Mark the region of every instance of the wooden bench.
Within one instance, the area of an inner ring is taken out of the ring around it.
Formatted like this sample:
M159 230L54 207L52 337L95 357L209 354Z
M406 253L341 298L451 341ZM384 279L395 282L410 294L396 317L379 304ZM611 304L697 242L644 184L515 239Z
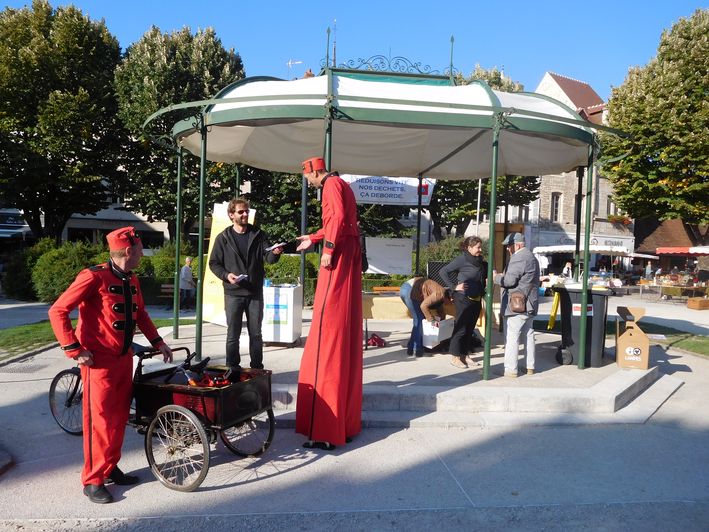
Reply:
M400 290L400 286L374 286L376 287L372 287L372 292L379 294L386 293L399 294Z
M160 293L158 296L159 299L167 299L170 303L173 301L174 293L174 284L172 283L160 284Z

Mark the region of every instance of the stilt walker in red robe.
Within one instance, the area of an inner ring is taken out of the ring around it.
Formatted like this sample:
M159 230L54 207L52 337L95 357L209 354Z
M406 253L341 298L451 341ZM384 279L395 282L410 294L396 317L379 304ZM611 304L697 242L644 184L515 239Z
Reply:
M107 263L82 270L74 281L49 310L51 326L62 350L80 366L83 385L83 418L84 464L81 476L84 494L94 503L111 503L114 496L105 488L105 483L124 485L136 484L139 480L137 476L124 474L118 467L131 402L133 369L131 344L136 326L140 329L153 346L161 351L165 361L172 361L172 352L162 339L146 311L138 281L132 270L138 266L143 253L143 245L133 227L125 227L107 234L111 258ZM69 315L78 306L80 315L75 329Z
M300 236L297 251L308 249L313 243L324 242L313 309L313 317L302 357L298 381L296 416L296 431L308 437L305 447L329 450L343 444L361 431L362 382L363 360L361 279L362 264L356 203L354 195L348 184L335 172L326 172L324 159L317 157L303 161L303 173L310 185L322 189L322 228L314 234Z

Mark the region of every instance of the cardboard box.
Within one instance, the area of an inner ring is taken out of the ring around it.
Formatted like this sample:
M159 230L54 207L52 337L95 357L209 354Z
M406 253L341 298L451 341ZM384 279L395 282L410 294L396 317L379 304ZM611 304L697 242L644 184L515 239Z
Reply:
M616 362L619 367L637 369L648 369L649 365L649 340L647 336L639 327L637 323L645 314L645 309L640 307L626 307L618 306L617 311L620 318L616 323Z
M453 331L454 319L452 318L448 318L443 320L442 320L436 324L432 324L426 320L423 321L423 345L427 348L433 348L451 337Z
M700 310L709 310L709 299L702 297L691 297L693 298L688 298L687 303L687 308L691 309Z

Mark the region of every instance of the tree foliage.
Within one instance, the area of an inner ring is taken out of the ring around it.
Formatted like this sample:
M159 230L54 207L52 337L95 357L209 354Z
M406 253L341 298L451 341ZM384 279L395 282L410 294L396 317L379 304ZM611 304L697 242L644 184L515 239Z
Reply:
M140 40L128 48L123 62L116 70L115 85L119 103L119 116L134 138L129 144L124 162L129 178L121 187L127 208L143 213L150 219L164 220L168 222L171 237L175 235L177 151L150 143L143 136L142 125L151 114L170 105L211 98L224 88L244 76L243 64L239 55L232 49L226 50L211 28L192 34L188 27L165 35L157 27L151 27ZM199 158L187 155L183 159L183 199L185 233L198 218L199 210ZM207 171L206 205L225 200L234 195L235 169L233 165L210 164ZM152 132L168 136L175 122L194 115L200 109L191 109L180 112L169 113L155 120L151 127Z
M682 19L662 35L656 57L643 67L631 67L623 84L613 90L608 106L610 125L630 134L632 138L620 138L607 135L603 137L604 158L612 158L628 153L627 157L603 167L613 181L615 202L631 216L636 218L651 217L663 220L680 218L690 224L709 224L709 90L709 10L696 10L691 17Z
M120 49L117 41L108 31L103 22L92 21L73 6L54 9L44 0L34 0L31 8L15 9L7 8L0 13L0 201L21 209L36 236L50 236L58 240L71 214L94 214L106 205L106 179L116 178L118 171L117 155L121 141L122 129L116 122L116 103L112 87L113 72L120 58Z

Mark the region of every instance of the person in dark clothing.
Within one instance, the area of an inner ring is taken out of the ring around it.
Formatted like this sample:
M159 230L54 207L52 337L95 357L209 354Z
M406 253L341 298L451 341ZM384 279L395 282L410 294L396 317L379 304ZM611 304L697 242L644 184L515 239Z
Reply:
M263 344L261 330L264 304L263 299L264 260L271 264L277 262L282 251L282 246L268 252L269 244L266 234L248 223L249 203L245 198L240 197L230 200L226 211L233 223L217 236L209 261L209 267L216 277L223 281L225 310L227 319L226 364L233 369L240 370L239 340L245 311L249 340L250 368L263 369Z
M482 251L482 242L479 237L473 236L464 239L461 243L462 254L441 269L440 274L447 288L452 290L456 313L454 327L450 343L451 364L462 369L468 367L467 358L471 350L475 326L480 314L487 276L488 263L483 260Z

